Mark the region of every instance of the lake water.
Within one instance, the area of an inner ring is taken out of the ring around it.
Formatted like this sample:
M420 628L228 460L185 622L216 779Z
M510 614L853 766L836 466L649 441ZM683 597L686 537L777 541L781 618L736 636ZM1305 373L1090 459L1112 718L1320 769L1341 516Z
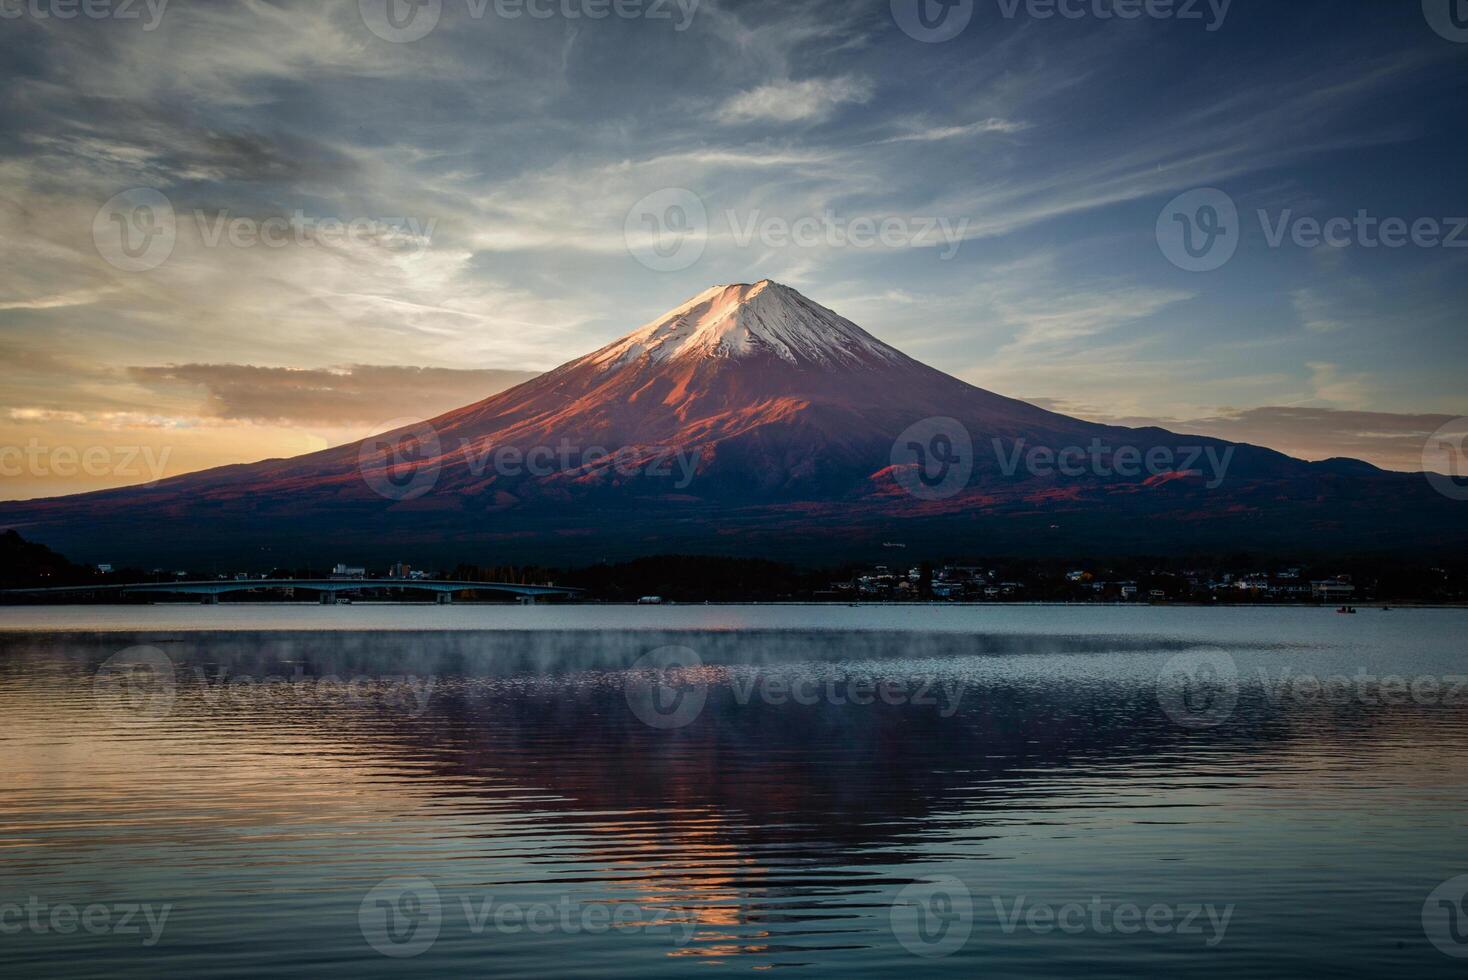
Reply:
M301 607L228 605L0 609L0 972L7 976L555 976L700 976L771 970L863 976L1461 976L1468 967L1468 611L1054 607Z

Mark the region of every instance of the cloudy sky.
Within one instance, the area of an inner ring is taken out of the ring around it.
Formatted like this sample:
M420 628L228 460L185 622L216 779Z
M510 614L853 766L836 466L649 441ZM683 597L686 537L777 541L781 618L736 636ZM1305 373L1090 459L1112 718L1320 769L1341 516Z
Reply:
M1468 33L1421 4L1245 0L1153 5L1199 17L1109 17L1113 0L1065 0L1069 18L1022 0L963 0L943 21L911 0L722 0L310 0L152 1L90 18L55 0L0 0L0 361L0 446L166 452L166 472L300 453L466 403L604 344L712 284L773 278L794 286L912 355L975 384L1094 419L1146 421L1274 446L1312 459L1346 454L1409 470L1427 434L1468 410L1468 250L1465 115ZM1 475L3 497L26 497L141 481L120 466L40 466ZM1421 233L1388 248L1386 218ZM1329 244L1316 242L1309 223L1340 219ZM1190 257L1160 228L1189 233Z

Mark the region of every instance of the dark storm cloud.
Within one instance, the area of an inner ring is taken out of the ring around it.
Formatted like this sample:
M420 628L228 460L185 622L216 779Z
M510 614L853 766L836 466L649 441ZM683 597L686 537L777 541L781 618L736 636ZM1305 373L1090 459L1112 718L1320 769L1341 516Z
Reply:
M355 366L334 370L303 370L241 365L188 364L172 366L134 367L128 373L139 383L158 387L183 385L201 388L206 395L201 414L213 418L267 423L343 425L378 422L394 416L427 418L477 401L534 377L534 373L499 370L463 370L409 367Z

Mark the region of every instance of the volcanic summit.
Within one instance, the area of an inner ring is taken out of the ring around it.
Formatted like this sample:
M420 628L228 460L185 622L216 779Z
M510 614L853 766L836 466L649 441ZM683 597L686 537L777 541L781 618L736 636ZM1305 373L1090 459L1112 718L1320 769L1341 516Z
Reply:
M294 458L218 468L139 487L0 505L0 524L78 557L175 564L271 551L305 562L325 553L436 560L575 562L669 552L768 555L801 560L868 556L887 541L950 554L1160 553L1203 548L1397 550L1447 547L1468 538L1464 508L1435 494L1420 476L1388 473L1355 461L1307 462L1264 448L1151 428L1133 429L1090 423L978 388L911 358L789 286L768 281L714 286L610 344L481 402L356 443ZM1120 462L1149 455L1180 462L1176 471L1129 471ZM923 492L935 460L943 466L943 492ZM1056 468L1056 458L1086 464Z

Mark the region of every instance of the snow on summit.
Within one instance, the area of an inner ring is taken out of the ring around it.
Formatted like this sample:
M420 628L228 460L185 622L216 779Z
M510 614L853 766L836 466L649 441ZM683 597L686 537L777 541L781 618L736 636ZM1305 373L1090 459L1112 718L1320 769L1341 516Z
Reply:
M646 357L657 363L693 357L746 358L770 355L800 366L861 366L905 361L904 356L844 318L812 301L792 288L767 280L753 284L732 284L713 287L592 356L597 365L620 366Z

